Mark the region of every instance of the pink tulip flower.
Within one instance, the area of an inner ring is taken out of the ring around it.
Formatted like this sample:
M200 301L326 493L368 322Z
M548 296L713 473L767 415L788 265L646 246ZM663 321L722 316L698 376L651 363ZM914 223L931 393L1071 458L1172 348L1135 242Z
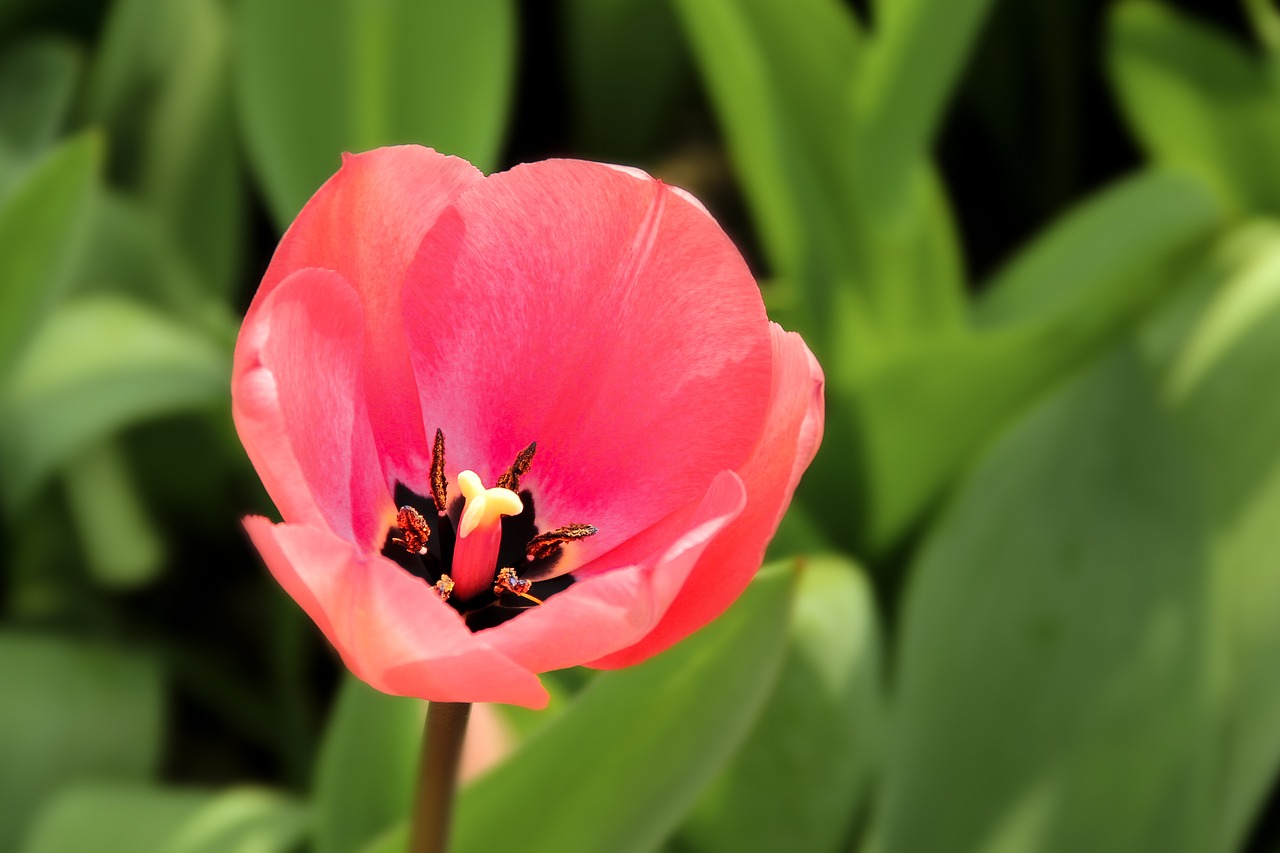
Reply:
M467 161L406 145L350 156L306 205L280 243L244 321L237 343L232 386L234 418L241 440L284 522L250 516L245 526L273 575L317 624L354 674L383 692L447 702L498 701L540 708L548 699L537 673L575 665L615 668L639 662L681 640L725 610L747 585L819 443L823 424L822 372L802 340L768 321L755 283L738 251L702 205L685 192L632 169L568 160L531 163L485 177Z

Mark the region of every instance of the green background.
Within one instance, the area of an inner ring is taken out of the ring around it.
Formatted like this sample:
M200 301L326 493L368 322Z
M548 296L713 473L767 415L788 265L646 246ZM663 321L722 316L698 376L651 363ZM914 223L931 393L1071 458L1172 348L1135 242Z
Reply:
M403 848L423 703L380 695L346 675L314 627L272 582L239 525L246 513L273 513L229 422L229 363L239 322L281 232L346 151L413 141L468 158L487 172L554 155L634 164L701 197L748 257L773 318L804 335L828 375L826 441L772 547L768 566L730 613L666 654L625 672L548 674L549 710L489 709L474 743L504 757L461 791L456 850L936 853L1278 853L1280 840L1280 15L1269 0L1042 0L570 0L524 4L508 0L0 0L0 851L131 853L392 853Z

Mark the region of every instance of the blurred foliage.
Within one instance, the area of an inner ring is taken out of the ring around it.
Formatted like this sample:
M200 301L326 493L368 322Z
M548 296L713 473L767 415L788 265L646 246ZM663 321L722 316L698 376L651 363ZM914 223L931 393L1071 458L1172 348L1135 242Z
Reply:
M236 327L281 230L347 151L418 141L492 169L546 156L582 156L640 165L702 197L754 263L771 316L806 336L828 373L826 441L756 583L723 619L658 659L624 672L549 674L550 710L500 709L496 722L511 753L462 791L457 849L736 851L1194 851L1268 853L1280 846L1280 398L1268 394L1280 360L1280 14L1269 0L995 3L988 0L566 0L553 4L325 0L300 11L278 0L0 0L0 619L0 848L21 853L398 852L424 707L347 679L310 624L271 582L238 527L244 513L272 511L231 429L227 388Z

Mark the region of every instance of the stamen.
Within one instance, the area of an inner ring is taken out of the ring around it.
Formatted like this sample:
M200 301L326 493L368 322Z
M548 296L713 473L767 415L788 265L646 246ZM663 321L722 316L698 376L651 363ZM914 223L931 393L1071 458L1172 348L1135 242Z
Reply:
M494 595L500 595L505 592L509 592L539 605L544 604L542 600L528 593L533 583L526 579L519 579L514 568L507 567L500 570L495 580L493 590Z
M510 516L519 515L524 508L521 499L511 490L500 487L485 489L478 475L474 471L467 470L459 473L458 484L466 501L459 523L458 536L464 539L479 526L492 524L501 516Z
M445 443L442 430L438 428L435 434L430 475L432 495L437 511L442 514L446 512L447 504L447 483L445 475Z
M545 559L553 556L560 551L565 543L586 538L599 532L595 526L588 524L570 524L533 537L526 546L526 555L529 560Z
M412 554L423 555L428 553L427 544L430 534L430 530L424 517L414 507L405 505L400 508L397 515L397 524L403 538L394 538L393 541L401 545Z
M528 472L537 447L536 441L520 452L513 463L497 481L496 487L505 488L517 493L519 492L519 478Z
M443 601L448 601L456 585L449 575L443 574L434 586L437 593Z

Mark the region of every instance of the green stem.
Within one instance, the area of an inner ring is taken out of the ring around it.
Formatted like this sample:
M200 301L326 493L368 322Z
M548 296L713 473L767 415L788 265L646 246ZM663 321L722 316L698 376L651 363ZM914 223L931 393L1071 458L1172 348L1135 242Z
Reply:
M448 853L449 834L461 752L471 707L470 703L443 703L431 702L428 708L420 758L417 797L411 832L410 853Z

